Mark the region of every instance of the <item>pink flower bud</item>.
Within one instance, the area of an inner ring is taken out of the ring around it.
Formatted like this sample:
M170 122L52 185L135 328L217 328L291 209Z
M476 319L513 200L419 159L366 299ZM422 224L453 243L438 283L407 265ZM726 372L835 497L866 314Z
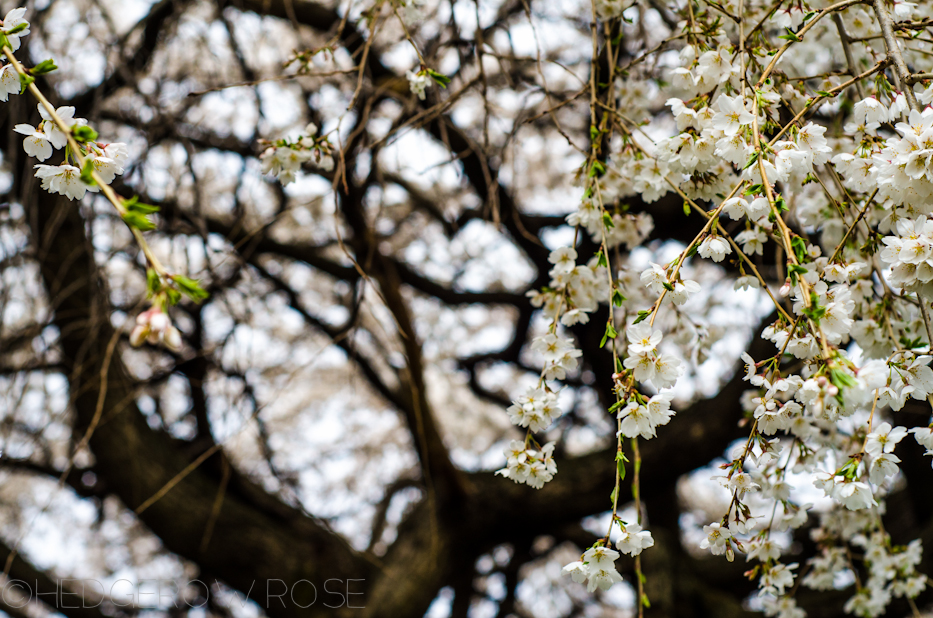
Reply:
M153 332L158 333L162 333L171 326L170 320L166 314L161 312L155 312L150 318L149 323Z

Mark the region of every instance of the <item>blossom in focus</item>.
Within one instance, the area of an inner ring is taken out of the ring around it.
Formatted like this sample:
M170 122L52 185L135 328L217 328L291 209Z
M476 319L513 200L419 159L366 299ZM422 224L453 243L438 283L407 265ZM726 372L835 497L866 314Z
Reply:
M0 31L6 36L11 48L14 52L18 50L21 44L20 39L26 36L30 33L29 22L23 19L27 9L22 7L12 9L4 16L2 27L0 27ZM19 28L21 28L17 32L13 32ZM25 29L21 27L25 24Z
M43 132L28 124L18 124L14 127L14 131L26 136L23 143L24 150L28 155L36 158L41 162L51 157L53 150L52 145L47 135Z
M80 179L81 171L77 167L66 164L55 166L40 164L33 166L36 170L35 176L41 180L42 188L50 192L65 195L71 200L82 199L88 191L97 192L100 188L87 185Z

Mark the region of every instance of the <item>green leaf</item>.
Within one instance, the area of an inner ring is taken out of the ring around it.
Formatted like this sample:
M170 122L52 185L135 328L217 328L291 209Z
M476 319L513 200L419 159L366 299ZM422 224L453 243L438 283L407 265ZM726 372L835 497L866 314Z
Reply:
M618 487L614 487L610 495L610 500L613 505L615 505L617 501L618 493Z
M626 476L626 469L624 464L629 461L625 455L622 451L617 451L615 460L616 458L617 469L620 476L620 480L624 480ZM620 401L618 404L624 403Z
M806 245L803 239L798 236L794 236L791 240L792 249L799 262L806 262L809 256L807 252Z
M608 212L604 212L602 216L602 221L604 225L607 229L611 229L615 227L615 225L611 216Z
M901 336L899 340L902 345L905 349L912 349L922 347L926 345L920 336L914 339L909 339L903 336Z
M602 161L600 161L597 159L592 162L588 175L589 177L593 177L602 176L606 170L605 166Z
M432 69L427 69L428 75L441 87L446 89L447 85L450 84L451 80L449 77Z
M158 274L154 269L147 269L147 298L153 296L159 292L162 287L160 278Z
M859 461L854 459L850 459L837 471L836 475L840 475L850 480L854 480L856 478Z
M820 319L826 314L826 308L819 305L819 298L816 293L811 291L810 296L810 306L802 309L802 313L812 320L814 323L819 324Z
M1 33L0 34L0 50L4 47L10 47L9 41L5 34Z
M685 216L689 216L691 213L690 204L686 201L684 201L683 206L683 211L685 215Z
M758 161L760 154L760 153L756 151L750 158L745 165L744 164L743 170L747 169L753 165Z
M88 157L85 162L81 171L80 178L82 182L91 187L97 186L97 182L93 179L92 175L95 170L93 161Z
M608 267L608 263L607 258L605 252L604 253L601 248L597 253L597 260L598 266Z
M830 370L830 379L833 384L839 388L852 387L857 385L856 380L851 376L845 372L839 369L834 368Z
M621 292L620 290L616 289L612 291L612 302L614 306L622 307L621 306L627 299Z
M137 212L143 214L152 214L160 211L160 207L153 205L142 203L138 201L138 197L134 196L133 198L124 201L124 206L130 211Z
M176 305L181 298L181 293L173 288L165 288L164 291L166 293L168 300L171 305Z
M80 126L75 124L72 128L72 134L76 141L80 143L85 143L95 141L99 135L92 127L85 125Z
M25 30L29 27L29 24L25 22L19 24L5 34L16 34Z
M802 40L795 32L788 27L785 27L786 34L781 35L777 38L796 42L801 42Z
M209 293L201 287L198 280L191 279L180 275L173 275L172 279L178 287L181 293L190 298L195 302L199 303L209 297Z
M672 292L674 291L674 287L670 282L666 281L664 281L662 285L667 290Z
M19 78L21 87L20 94L24 93L29 86L35 81L34 77L27 75L19 74Z
M650 314L650 312L646 310L641 310L638 312L638 316L636 319L633 323L633 325L641 322L648 318Z
M141 231L147 231L155 229L155 224L151 222L145 214L131 210L127 210L123 215L123 219L129 226L140 230Z
M607 322L606 329L604 335L601 340L600 348L604 347L608 339L615 339L618 334L616 330L613 326L611 322Z
M647 595L643 592L641 596L641 601L642 605L646 608L650 608L650 602Z
M817 304L813 304L809 307L805 307L802 309L802 313L816 324L818 325L822 317L824 317L826 313L826 308Z
M53 60L49 59L41 62L31 69L30 72L34 75L41 75L49 73L58 69Z

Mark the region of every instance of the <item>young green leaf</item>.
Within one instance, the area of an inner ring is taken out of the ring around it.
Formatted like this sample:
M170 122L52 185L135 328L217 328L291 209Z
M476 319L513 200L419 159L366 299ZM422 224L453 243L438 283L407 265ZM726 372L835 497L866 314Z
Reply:
M81 171L80 178L82 182L91 187L97 186L97 182L93 179L92 174L95 169L93 161L89 158L86 158L84 165Z
M194 302L199 303L210 296L200 285L199 281L180 275L173 275L172 279L182 293L192 299Z
M41 62L31 69L30 72L33 75L41 75L49 73L58 69L53 60L48 59Z
M127 210L123 215L123 220L131 227L133 227L142 231L147 231L155 229L155 225L145 214L131 210Z
M85 125L80 126L75 124L72 128L72 134L75 140L81 143L87 143L97 140L98 134L92 127Z
M21 87L20 94L24 93L29 86L36 81L34 77L27 75L20 74L19 77Z

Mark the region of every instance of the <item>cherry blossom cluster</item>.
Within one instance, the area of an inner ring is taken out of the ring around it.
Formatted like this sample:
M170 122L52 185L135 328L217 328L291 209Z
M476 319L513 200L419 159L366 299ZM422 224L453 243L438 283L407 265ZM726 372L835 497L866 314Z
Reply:
M156 228L148 216L160 210L155 206L141 203L137 197L128 199L118 196L109 185L124 172L130 155L126 144L117 142L107 143L99 140L99 135L84 119L75 117L75 108L70 106L54 107L35 85L35 77L51 73L57 69L52 59L43 61L33 67L25 67L13 56L21 44L20 38L30 33L30 24L24 19L26 8L16 8L7 13L0 25L0 52L8 62L0 70L0 100L7 101L9 94L20 94L28 89L36 101L41 120L38 126L22 123L15 125L13 131L24 136L23 147L26 154L41 161L34 168L44 190L76 200L82 200L88 192L103 194L131 230L147 262L147 296L151 301L151 308L139 314L129 338L132 346L140 346L146 341L178 351L182 343L180 331L174 327L166 310L184 295L199 303L209 296L196 280L180 275L169 275L151 251L141 232ZM63 149L63 162L56 165L43 164Z
M563 413L558 404L558 389L554 381L566 379L568 372L576 373L582 351L576 348L572 340L563 333L563 328L579 323L588 323L590 312L597 310L603 291L601 269L597 263L577 265L577 252L572 248L566 247L551 251L549 261L553 266L550 272L551 286L545 291L529 293L532 305L541 309L550 322L549 331L534 338L531 348L544 362L537 384L527 389L507 410L511 423L526 430L525 442L513 441L506 451L507 465L500 473L516 482L529 484L536 488L551 480L556 472L556 463L550 458L553 447L538 447L533 435L547 430ZM513 455L516 444L523 445L532 444L535 448L528 450L528 461L540 461L545 467L528 475L529 465L525 465L526 460ZM538 452L547 454L545 459L536 456Z
M671 262L651 261L635 275L622 263L606 293L625 289L624 320L607 328L610 339L622 331L629 344L615 372L619 438L653 439L673 417L669 390L684 371L679 355L659 349L666 328L685 357L700 341L679 336L689 321L682 308L704 293L691 265L700 259L739 270L733 289L766 292L779 317L760 334L774 344L775 355L759 361L743 353L749 389L742 398L751 433L716 478L731 498L724 517L705 526L701 547L731 560L740 552L757 563L749 573L758 581L766 615L799 618L805 615L793 599L799 564L780 560L787 548L773 533L796 530L813 518L813 505L800 500L787 475L805 473L833 504L813 534L825 554L810 564L802 585L825 590L830 574L856 570L853 553L871 576L859 584L845 609L860 616L880 616L893 597L916 597L926 586L926 577L916 572L921 546L895 547L881 524L886 498L901 475L896 447L909 434L933 456L933 427L897 427L887 414L933 394L930 309L933 290L933 106L933 87L928 74L909 76L898 55L911 53L908 45L889 47L879 22L889 18L908 31L922 30L933 9L910 3L878 4L799 5L774 11L770 3L751 0L680 12L685 37L667 47L678 49L665 86L647 95L668 106L671 120L655 117L647 130L612 91L598 108L613 117L612 130L591 126L594 143L608 132L618 135L607 157L589 160L582 206L567 221L586 230L598 245L616 233L629 250L650 235L649 219L615 206L634 196L649 204L672 192L683 201L685 214L706 219L696 238ZM564 570L593 589L609 581L602 558L590 576L585 556ZM770 244L776 245L783 285L769 286L758 270ZM599 21L620 20L626 4L600 0L593 5ZM843 57L824 54L820 48L840 44L848 46ZM842 113L842 133L825 119ZM756 23L763 34L756 40L747 37ZM853 100L851 106L837 106L842 95ZM608 536L588 550L605 549ZM561 312L556 298L550 316ZM638 76L626 74L619 85Z
M620 557L620 553L602 545L596 545L586 550L579 561L572 562L563 568L564 573L570 575L575 582L580 583L587 582L587 591L592 592L598 589L607 590L614 584L622 581L622 577L618 572L614 563Z
M524 483L538 490L551 480L558 470L553 459L553 452L555 445L552 441L539 449L531 449L523 440L513 440L504 452L507 459L507 466L497 471L496 474L506 477L517 483Z
M639 382L650 382L657 390L672 387L683 373L683 369L680 359L670 354L662 353L657 349L663 338L661 331L653 329L649 324L643 322L626 328L626 337L628 341L628 356L623 363L624 367L633 371L634 378ZM660 408L665 406L669 407L670 398L663 396L655 403L652 417L656 418ZM658 424L666 424L668 418Z
M927 584L919 572L920 542L896 547L882 525L887 499L901 477L898 447L910 435L933 456L933 426L903 427L890 414L933 395L931 300L933 296L933 116L933 82L928 74L908 74L929 51L902 35L922 32L933 16L933 6L906 2L797 3L777 7L771 1L659 3L632 16L631 2L595 0L581 19L594 19L594 50L619 50L608 34L651 11L662 12L658 23L682 19L666 38L614 74L590 76L590 147L576 177L583 194L566 222L575 229L573 244L550 251L549 285L528 295L544 320L528 351L536 373L507 410L511 421L526 437L509 442L500 476L539 488L555 476L554 442L537 443L560 419L561 382L577 376L587 362L572 335L574 325L589 323L598 309L609 309L601 346L611 354L617 465L610 530L563 571L593 592L622 580L614 565L622 552L635 556L639 608L647 605L638 555L654 544L638 497L639 441L654 439L675 416L674 392L681 377L708 358L719 335L690 314L692 305L716 302L702 283L704 271L736 272L733 289L774 305L775 319L757 335L774 345L773 355L742 355L748 387L742 399L748 438L731 452L715 478L729 500L722 518L704 525L700 547L730 560L746 555L767 616L803 618L793 594L800 585L819 590L835 587L838 572L866 572L845 607L857 616L880 616L893 598L917 596ZM654 216L630 208L631 197L650 205L665 197L677 201L697 224L695 238L661 257L671 247L642 246L655 228ZM325 171L333 167L329 142L319 137L273 143L262 155L263 169L288 184L304 162L314 160ZM804 566L786 559L786 535L818 519L811 535L822 553ZM411 93L423 101L432 82L444 88L450 80L426 66L419 51L420 67L406 74ZM631 488L638 521L626 524L618 514L621 482L631 459L635 461ZM833 506L818 512L788 479L804 473ZM398 2L398 19L410 26L422 1ZM595 246L594 255L578 255L581 246ZM892 47L890 21L899 34Z
M64 195L72 200L81 199L89 192L100 192L100 187L95 180L91 182L80 166L70 164L68 155L60 165L37 164L35 174L41 181L42 188L52 193ZM39 103L38 110L43 120L37 128L27 124L19 124L14 127L14 131L26 136L23 143L24 149L28 155L33 156L41 162L50 158L55 150L64 149L68 144L67 137L43 105ZM82 152L85 162L89 162L104 183L111 184L117 175L122 175L129 156L126 143L105 143L90 141L83 144ZM56 115L69 127L87 127L86 119L74 117L75 107L65 106L55 109ZM78 161L71 159L73 164Z
M97 142L97 132L87 126L86 119L75 117L75 107L65 106L52 110L41 102L37 106L42 120L37 127L23 123L15 125L14 131L25 136L23 147L27 155L34 157L41 162L35 166L35 176L40 179L42 188L52 193L64 195L72 200L81 199L89 192L100 192L99 181L109 185L117 175L122 175L129 156L126 144ZM0 72L0 100L7 101L9 94L19 94L35 78L31 76L49 72L55 68L51 61L46 61L30 71L25 77L18 72L12 63L5 64ZM1 31L15 52L20 46L20 38L29 33L29 24L23 19L25 8L17 8L6 14ZM59 165L49 165L41 163L53 157L54 152L65 149L64 159ZM92 169L96 172L96 179L89 176Z
M571 576L574 581L580 583L586 581L588 590L593 593L597 588L606 590L614 584L623 580L614 566L615 561L621 556L620 552L634 557L640 555L642 551L654 545L654 540L649 531L643 529L639 524L632 523L626 524L621 524L622 534L616 542L617 551L600 544L596 544L583 553L581 560L570 563L563 568L563 573Z
M169 316L160 306L155 305L149 309L139 314L136 320L136 325L130 335L130 342L135 348L147 341L152 345L161 344L174 351L179 351L182 342L180 332L172 324Z
M110 184L117 175L123 174L128 155L126 145L121 143L105 143L97 141L98 133L89 127L85 119L74 117L75 109L69 106L61 107L53 111L46 101L39 101L38 108L42 120L37 128L27 124L17 124L13 131L26 136L22 145L27 155L34 157L40 162L35 168L43 189L75 199L82 199L88 191L99 192L99 182ZM30 33L30 24L25 18L26 8L21 7L10 10L4 17L0 29L0 40L8 61L0 70L0 100L7 102L10 94L19 94L34 83L36 77L56 70L55 63L48 59L27 70L15 63L12 53L21 47L21 39ZM57 165L46 165L41 163L53 157L54 151L65 149L64 161ZM95 178L91 178L91 170L97 173Z
M327 137L323 136L314 137L318 132L318 126L312 122L305 127L303 134L293 139L285 138L277 140L267 147L260 156L263 174L273 174L282 185L287 185L295 181L297 173L305 162L310 162L327 173L334 169L333 149Z

